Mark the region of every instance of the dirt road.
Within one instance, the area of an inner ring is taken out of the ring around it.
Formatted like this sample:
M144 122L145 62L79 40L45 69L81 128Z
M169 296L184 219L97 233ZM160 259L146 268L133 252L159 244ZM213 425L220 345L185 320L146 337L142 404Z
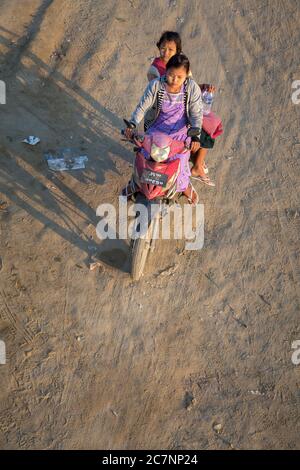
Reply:
M0 447L6 449L160 449L201 449L300 448L300 366L292 364L292 342L300 339L299 301L300 273L299 128L300 106L291 102L292 82L299 78L300 9L298 0L214 0L210 2L174 0L112 0L108 1L84 0L1 0L0 41L0 77L7 85L7 104L0 106L0 227L0 339L6 343L7 363L0 366ZM182 252L182 243L161 241L158 253L153 255L142 280L133 284L128 273L128 247L126 241L100 242L95 233L97 205L104 202L117 202L118 194L131 173L133 157L130 147L119 139L122 118L130 115L146 84L146 69L156 52L155 43L166 28L181 32L185 53L190 57L193 73L199 82L213 82L218 88L214 109L224 120L225 132L206 159L217 189L197 185L205 211L205 245L200 252ZM58 174L48 170L42 155L47 149L75 146L90 157L86 169ZM33 148L20 141L30 133L39 136L42 142ZM94 271L89 270L91 255L97 251L102 265Z

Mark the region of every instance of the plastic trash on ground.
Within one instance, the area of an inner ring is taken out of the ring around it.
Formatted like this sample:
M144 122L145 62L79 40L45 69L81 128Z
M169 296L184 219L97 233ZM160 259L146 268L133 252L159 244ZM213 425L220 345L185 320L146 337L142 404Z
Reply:
M49 169L56 171L63 171L70 170L85 169L85 164L88 160L88 157L85 155L80 155L80 152L75 149L67 148L63 148L54 151L50 150L45 153L44 156L47 162Z
M35 145L40 142L40 139L38 137L30 135L31 136L26 137L22 142L26 143L30 145Z

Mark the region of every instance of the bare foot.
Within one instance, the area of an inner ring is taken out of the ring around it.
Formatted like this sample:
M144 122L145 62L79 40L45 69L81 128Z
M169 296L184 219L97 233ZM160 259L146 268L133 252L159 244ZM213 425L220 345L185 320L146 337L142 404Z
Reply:
M204 177L205 175L206 174L203 166L197 167L193 166L191 169L191 175L194 176L199 176Z

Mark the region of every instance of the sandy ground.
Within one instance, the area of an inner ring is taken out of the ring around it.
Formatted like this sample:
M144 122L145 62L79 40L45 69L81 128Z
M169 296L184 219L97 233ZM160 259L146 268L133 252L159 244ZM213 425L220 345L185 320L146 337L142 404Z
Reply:
M218 0L206 1L146 0L0 0L0 78L7 83L7 105L0 105L1 126L0 145L0 258L0 339L6 342L7 364L0 366L0 447L6 449L162 449L300 449L300 367L292 364L292 342L300 339L299 300L300 275L299 126L300 105L291 103L292 81L299 79L300 9L298 0ZM177 29L183 36L184 50L191 59L193 73L199 82L213 82L219 89L214 107L224 120L225 132L207 158L211 175L217 183L215 191L198 183L200 197L205 206L205 244L202 251L181 253L181 242L161 241L139 283L130 280L127 242L100 242L95 233L97 205L104 202L117 202L118 192L130 175L133 156L129 146L120 141L121 118L129 116L145 86L147 65L156 52L155 43L164 29ZM67 146L78 147L90 157L86 170L52 174L43 160L44 150ZM20 142L27 134L39 135L41 143L32 148ZM96 248L101 262L100 268L89 272L89 259Z

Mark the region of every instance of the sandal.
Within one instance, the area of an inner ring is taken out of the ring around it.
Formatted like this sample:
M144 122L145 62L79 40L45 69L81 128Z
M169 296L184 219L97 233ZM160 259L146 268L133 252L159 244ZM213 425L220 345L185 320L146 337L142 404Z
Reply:
M199 200L199 198L198 194L195 189L193 185L190 183L191 192L190 196L185 195L187 198L189 203L194 206L198 204ZM196 200L194 202L192 197L194 192L196 196Z
M200 181L205 184L211 187L215 187L215 183L214 182L210 180L209 176L206 175L202 176L192 176L190 177L196 180Z

